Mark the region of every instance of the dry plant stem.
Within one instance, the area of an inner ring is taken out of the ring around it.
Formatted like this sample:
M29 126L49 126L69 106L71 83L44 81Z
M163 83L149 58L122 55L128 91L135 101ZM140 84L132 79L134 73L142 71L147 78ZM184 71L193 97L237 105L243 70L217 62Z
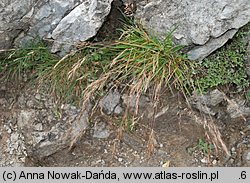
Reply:
M218 148L221 144L223 150L227 153L226 154L230 156L230 154L224 142L221 137L221 134L218 128L213 121L214 120L207 120L205 116L204 118L204 128L207 129L208 129L208 133L206 132L207 137L212 141L214 145L217 152L218 152Z
M152 128L149 136L149 139L147 145L147 149L149 157L150 156L153 154L155 147L155 141L156 143L155 137L155 133L153 129Z
M17 49L0 49L0 54L2 52L6 52L15 51Z
M86 89L83 91L84 95L83 99L84 99L82 104L83 108L84 110L85 108L87 103L88 104L90 102L93 97L94 95L95 97L95 92L102 89L105 85L107 81L109 78L109 74L108 74L104 76L88 85Z
M65 60L69 57L75 54L77 52L75 51L70 52L72 53L67 54L57 62L57 64L52 68L55 69L56 69L58 65L59 65Z
M189 108L190 110L190 112L188 114L195 117L198 124L202 124L203 125L205 130L205 134L207 138L208 139L212 142L215 148L216 152L218 152L218 148L221 146L225 153L230 156L228 149L225 144L221 137L221 134L218 128L215 124L212 118L210 116L209 120L204 114L202 119L201 117L196 115L192 109L193 108Z
M76 74L76 72L82 65L85 60L86 62L86 57L85 57L81 59L76 62L72 67L72 68L68 73L68 80L73 79Z

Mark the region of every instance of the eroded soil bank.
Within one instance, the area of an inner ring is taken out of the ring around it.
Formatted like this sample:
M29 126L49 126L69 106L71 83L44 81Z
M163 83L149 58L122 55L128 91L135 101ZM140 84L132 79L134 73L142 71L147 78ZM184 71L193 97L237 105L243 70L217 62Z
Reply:
M177 92L176 94L172 94L166 91L162 93L160 105L157 110L154 126L154 134L153 143L155 148L152 155L149 155L149 139L151 132L151 125L150 121L152 113L152 105L149 97L143 96L140 102L140 120L134 125L134 129L124 130L119 140L119 124L123 123L119 115L108 115L101 112L96 112L92 117L89 126L76 143L73 148L69 149L70 142L62 146L49 156L38 157L36 151L40 149L32 146L26 137L30 135L34 140L36 132L42 133L39 145L43 146L42 142L46 140L45 138L50 138L52 144L58 145L57 137L52 134L51 129L57 127L59 130L67 120L76 114L79 109L71 105L62 105L60 111L56 106L51 98L42 91L31 84L19 83L9 81L6 83L1 82L0 99L0 110L1 124L0 126L1 166L113 166L161 166L165 165L176 166L250 166L250 126L248 118L246 121L242 118L232 119L226 114L222 114L218 117L210 117L189 108L183 96ZM222 134L223 139L230 152L231 156L227 156L221 147L216 154L215 148L211 148L211 152L205 153L205 144L209 142L205 135L204 121L212 120ZM23 133L28 130L23 128L30 128L33 133L27 134ZM122 108L126 105L121 99L120 104ZM203 143L199 143L200 139L205 139Z

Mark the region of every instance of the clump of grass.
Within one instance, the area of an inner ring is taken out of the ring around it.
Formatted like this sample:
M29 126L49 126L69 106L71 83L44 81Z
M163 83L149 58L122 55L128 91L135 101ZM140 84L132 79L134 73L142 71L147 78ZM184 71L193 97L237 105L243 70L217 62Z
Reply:
M245 50L230 52L225 48L224 52L210 57L195 67L193 62L189 61L184 54L181 54L182 47L174 44L172 40L172 32L169 33L164 40L162 40L153 35L148 33L141 25L135 24L125 26L121 33L121 37L117 41L108 43L87 43L80 49L71 53L60 59L50 53L43 43L33 44L22 49L15 50L2 62L0 62L0 71L12 76L20 76L27 71L32 71L33 76L38 79L39 83L46 83L54 97L61 102L71 102L82 105L83 109L93 99L115 86L123 86L128 90L129 94L137 96L138 102L140 95L150 91L156 104L162 88L167 86L171 89L176 88L183 92L185 95L194 90L193 86L200 88L202 92L216 86L230 82L244 86L246 85L246 78L243 73L244 69L244 65L242 61L242 54ZM148 146L152 152L154 132L152 129ZM127 120L125 127L129 127L132 131L135 125ZM196 76L192 74L196 72Z
M214 53L205 59L201 62L197 64L196 71L195 80L194 82L197 89L203 93L206 93L210 89L214 88L218 86L228 84L232 84L240 88L244 88L248 86L249 82L247 78L245 63L244 62L247 51L247 43L245 38L247 34L250 29L250 24L248 24L239 31L232 40Z
M141 25L134 25L132 26L126 26L122 31L120 39L109 47L109 51L115 53L113 58L108 66L108 70L101 75L100 78L90 83L84 91L84 103L88 101L88 99L98 91L103 89L103 87L112 82L119 83L126 83L129 93L139 97L151 88L153 89L153 94L155 101L158 97L160 91L163 86L168 86L171 88L177 88L188 93L187 82L190 76L190 70L192 70L192 64L184 55L180 54L180 50L182 47L175 45L172 40L172 33L169 33L163 41L145 31Z
M77 103L82 99L82 92L88 84L97 79L102 72L104 72L104 63L111 60L106 53L104 58L103 50L107 48L101 44L93 45L95 44L87 45L81 49L73 52L60 59L60 58L50 52L45 43L39 40L28 43L19 49L5 50L9 52L4 54L6 55L0 63L0 72L2 76L1 79L19 79L21 80L24 74L28 74L31 80L35 82L40 86L46 84L46 87L58 103L66 102Z
M102 44L89 44L78 50L73 52L65 56L54 64L47 67L43 72L47 74L42 74L39 79L41 83L49 79L51 88L51 93L53 93L57 100L61 102L67 102L74 103L79 105L83 99L83 92L87 86L99 78L100 75L104 72L106 68L107 62L110 62L110 55L106 52L107 47Z
M0 73L4 73L3 78L7 79L12 78L16 78L21 79L24 73L25 74L32 74L32 77L35 78L42 72L44 68L47 68L48 65L52 65L56 63L58 59L56 56L51 54L46 46L42 41L38 40L37 41L31 42L28 43L21 48L20 49L16 49L6 50L10 52L7 55L5 52L6 57L2 59L1 58L0 67Z
M13 76L21 76L23 72L32 71L33 75L38 78L40 83L48 83L48 88L50 85L51 92L56 98L62 101L75 102L79 103L83 99L83 105L88 101L97 96L99 92L103 92L111 82L119 85L125 83L131 94L136 94L138 97L149 90L149 88L153 88L154 98L156 99L160 91L162 86L176 87L183 91L187 92L186 81L190 74L191 64L184 55L180 54L181 47L174 44L171 38L172 36L170 32L163 41L145 31L142 26L133 24L134 25L128 25L122 30L122 34L119 40L115 42L111 42L107 44L101 43L86 43L82 48L67 55L61 59L50 53L44 44L40 42L26 46L22 49L14 50L0 65L1 70L6 72Z

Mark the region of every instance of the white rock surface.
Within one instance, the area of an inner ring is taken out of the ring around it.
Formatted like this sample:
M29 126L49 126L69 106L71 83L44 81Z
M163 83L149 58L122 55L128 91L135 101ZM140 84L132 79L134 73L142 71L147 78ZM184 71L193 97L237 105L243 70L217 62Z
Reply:
M52 51L56 52L60 51L62 55L70 51L75 44L81 41L85 41L94 36L102 25L106 17L110 12L112 0L53 0L49 1L45 0L11 0L13 1L0 0L0 49L6 49L16 45L18 46L32 39L42 38L51 39L53 44Z
M61 20L57 26L53 31L51 37L52 39L56 40L53 45L52 52L62 51L63 48L67 52L71 46L80 42L81 41L85 41L94 36L95 36L104 21L106 16L109 14L111 7L111 2L114 0L86 0L75 8L66 16Z
M177 28L173 34L177 43L193 47L189 52L189 58L193 60L201 60L215 50L225 44L225 42L233 36L240 27L250 22L250 5L249 0L202 0L204 1L196 0L177 0L173 1L155 0L151 1L145 5L145 2L140 2L138 8L137 15L149 29L163 37L169 32L175 28Z

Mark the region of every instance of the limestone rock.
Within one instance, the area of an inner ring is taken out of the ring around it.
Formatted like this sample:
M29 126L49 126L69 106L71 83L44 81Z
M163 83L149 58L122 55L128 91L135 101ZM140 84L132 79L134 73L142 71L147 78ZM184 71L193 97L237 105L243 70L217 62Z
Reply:
M114 0L87 0L82 3L76 7L66 16L61 20L57 26L53 31L51 37L52 39L56 40L53 45L52 52L62 51L62 50L68 51L72 46L81 41L85 41L94 36L95 36L104 21L106 16L109 14L111 7L111 2Z
M33 152L29 152L30 155L35 156L38 158L42 158L50 155L55 153L56 152L61 150L66 147L69 147L72 142L76 139L80 137L84 131L88 128L88 113L89 112L85 111L81 114L77 113L76 114L72 116L68 116L66 119L61 122L59 122L53 126L52 126L50 130L37 131L33 131L31 134L32 138L30 142L31 145L32 143L33 148L31 148Z
M245 105L246 101L241 99L237 99L235 100L233 99L228 102L227 111L228 115L229 114L231 118L238 118L243 117L241 118L246 118L250 116L250 108Z
M25 128L34 122L35 118L35 110L21 110L18 116L17 122L18 126L21 130L25 129Z
M44 38L52 42L52 52L60 52L61 55L65 54L71 50L73 46L81 41L85 41L94 36L102 25L106 17L110 12L112 0L67 0L69 1L59 0L50 1L44 0L14 0L12 1L0 0L0 49L6 49L14 46L15 45L19 46L25 43L29 40L33 40L39 38Z
M91 106L85 111L81 111L73 106L66 105L63 109L63 114L65 117L58 121L53 126L53 123L49 129L48 125L44 125L48 127L43 128L43 123L49 119L46 118L52 118L49 116L49 112L47 112L48 115L43 119L41 110L37 113L33 110L23 110L18 114L17 121L18 129L23 135L27 144L27 152L29 156L33 156L39 159L50 155L66 147L70 146L71 142L81 136L82 132L88 128L88 110L90 110Z
M108 114L108 115L113 114L121 114L123 110L121 107L121 94L117 91L112 91L110 92L105 96L101 99L99 104L102 110Z
M201 60L218 48L224 45L226 41L232 37L240 27L250 22L250 5L249 0L223 0L219 1L213 0L205 0L201 1L197 0L189 1L191 0L178 0L172 1L154 0L146 4L143 2L139 2L138 5L137 17L145 24L148 29L164 38L166 34L176 28L173 35L175 42L190 47L189 58L193 60Z
M223 101L224 99L225 94L221 92L217 89L216 89L205 95L197 96L199 95L193 95L189 100L193 107L194 107L200 111L210 115L215 115L216 113L217 112L213 111L213 107L214 107Z
M20 34L22 30L27 30L29 26L27 21L23 21L23 17L29 12L32 6L32 4L36 4L34 0L18 0L12 1L0 0L0 49L3 49L11 47L12 45L13 40Z
M99 123L94 126L94 130L93 137L96 138L105 139L103 138L108 138L111 132L110 131L108 128L107 124L103 123L105 122L101 122Z
M152 107L153 104L151 103L149 98L148 97L143 95L138 98L136 95L133 95L123 94L122 98L124 103L127 107L133 108L137 108L137 106L140 107L144 107L148 106Z

